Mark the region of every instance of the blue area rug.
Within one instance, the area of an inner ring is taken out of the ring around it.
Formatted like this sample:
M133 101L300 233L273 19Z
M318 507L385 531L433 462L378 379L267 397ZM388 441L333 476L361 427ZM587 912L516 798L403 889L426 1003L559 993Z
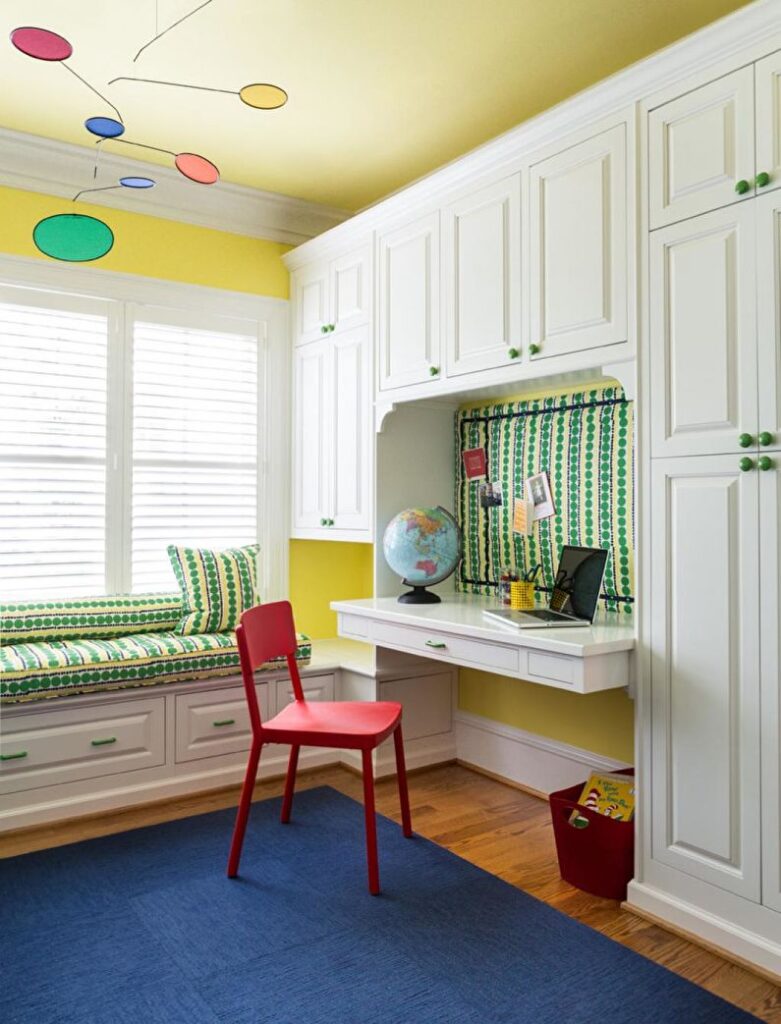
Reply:
M223 875L235 812L223 811L0 861L0 1020L5 1024L414 1024L577 1024L584 1021L605 1024L736 1024L756 1019L422 838L404 839L397 824L378 819L382 897L371 897L366 889L362 806L326 787L297 794L292 824L280 826L278 799L254 805L246 838L240 880L230 881Z

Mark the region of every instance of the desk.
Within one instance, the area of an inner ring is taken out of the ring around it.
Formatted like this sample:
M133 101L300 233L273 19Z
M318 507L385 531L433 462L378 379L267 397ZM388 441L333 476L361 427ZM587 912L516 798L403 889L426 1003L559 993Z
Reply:
M395 597L331 602L331 608L337 612L339 636L464 667L470 667L583 694L630 685L632 672L631 655L635 645L635 624L622 622L618 616L601 618L589 627L517 630L493 624L483 616L483 610L497 605L491 599L474 595L455 594L443 596L442 603L434 605L399 604Z

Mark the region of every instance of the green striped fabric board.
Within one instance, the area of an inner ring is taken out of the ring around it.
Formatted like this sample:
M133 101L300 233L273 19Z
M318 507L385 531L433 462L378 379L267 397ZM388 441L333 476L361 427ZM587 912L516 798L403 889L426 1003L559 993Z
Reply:
M619 386L606 386L504 403L476 406L460 410L456 417L456 514L464 535L464 555L458 571L457 590L491 595L503 567L514 567L523 571L542 563L536 586L544 593L552 588L561 548L566 544L608 548L609 554L603 586L603 608L631 615L634 597L633 406ZM537 521L530 537L512 531L513 497L525 497L524 483L527 477L547 471L556 512L551 518ZM479 480L466 480L461 452L481 446L486 452L489 481L502 486L503 506L487 509L479 507Z

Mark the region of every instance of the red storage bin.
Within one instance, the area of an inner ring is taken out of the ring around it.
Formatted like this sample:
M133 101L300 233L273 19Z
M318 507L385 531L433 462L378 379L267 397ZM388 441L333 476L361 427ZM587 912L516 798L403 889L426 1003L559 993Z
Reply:
M580 889L598 896L620 900L626 899L627 886L634 873L634 819L628 822L611 819L577 803L585 782L551 794L549 799L561 876L566 881ZM574 810L589 823L587 827L578 828L570 824L569 820ZM629 768L616 773L634 776L634 769Z

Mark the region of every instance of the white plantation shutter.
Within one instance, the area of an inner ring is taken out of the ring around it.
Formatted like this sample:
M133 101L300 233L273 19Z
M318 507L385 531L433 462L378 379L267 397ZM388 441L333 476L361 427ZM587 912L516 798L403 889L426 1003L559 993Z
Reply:
M109 304L98 301L0 289L0 601L99 594L105 590L106 558L106 473Z
M181 314L153 316L147 309L133 321L131 560L134 592L175 589L176 583L165 548L171 543L200 547L228 547L258 541L258 323L213 318L192 318L192 327L181 324L187 317Z

